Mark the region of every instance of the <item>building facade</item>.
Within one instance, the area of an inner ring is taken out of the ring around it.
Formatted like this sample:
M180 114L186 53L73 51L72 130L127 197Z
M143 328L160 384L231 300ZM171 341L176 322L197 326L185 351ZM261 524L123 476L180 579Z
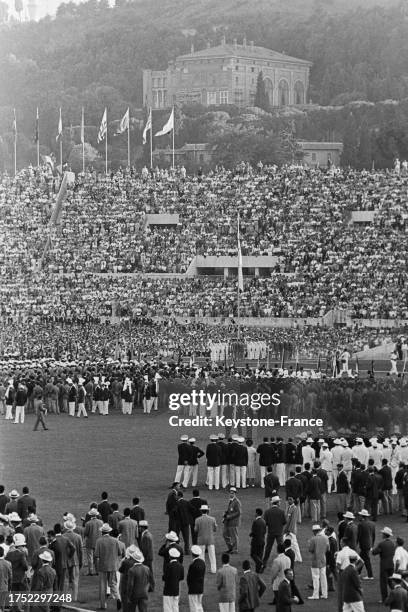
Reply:
M343 142L323 142L303 141L299 141L300 148L303 153L303 163L308 166L315 167L319 166L324 167L331 165L338 167L340 164L341 155L343 150Z
M241 107L254 106L258 74L262 71L266 91L271 107L307 104L307 99L311 62L296 58L261 47L255 46L251 41L248 45L245 38L239 45L235 38L231 45L223 39L220 45L197 51L192 47L190 54L180 56L170 63L167 69L161 71L143 70L143 97L145 105L157 109L169 108L174 104L199 103L205 106L231 104Z

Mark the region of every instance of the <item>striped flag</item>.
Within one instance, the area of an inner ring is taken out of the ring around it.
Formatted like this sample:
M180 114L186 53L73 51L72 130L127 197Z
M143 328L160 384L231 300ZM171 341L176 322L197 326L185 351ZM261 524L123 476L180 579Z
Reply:
M150 107L149 114L143 133L143 144L146 144L147 140L147 132L152 129L152 111Z
M62 138L63 132L62 120L62 116L61 107L59 110L59 115L58 130L56 138L57 143L58 141L58 140Z
M160 136L165 135L174 130L174 106L168 120L161 130L155 134L156 137Z
M81 143L83 144L85 143L84 126L84 108L82 107L81 125L81 129L80 138Z
M107 109L105 108L101 123L98 134L97 141L99 143L105 139L107 132Z
M125 132L129 127L130 118L129 107L126 112L122 118L118 129L116 133L117 134L121 134Z

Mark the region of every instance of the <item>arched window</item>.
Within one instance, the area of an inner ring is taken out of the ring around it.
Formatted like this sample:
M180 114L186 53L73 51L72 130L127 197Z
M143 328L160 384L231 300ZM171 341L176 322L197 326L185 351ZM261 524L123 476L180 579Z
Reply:
M269 102L270 106L274 106L273 93L273 84L272 80L268 77L265 77L264 80L265 91L268 97Z
M294 101L295 105L300 105L305 104L304 86L302 82L300 81L296 81L294 88Z
M279 82L278 95L278 100L279 106L285 106L289 105L289 86L287 81L283 79Z

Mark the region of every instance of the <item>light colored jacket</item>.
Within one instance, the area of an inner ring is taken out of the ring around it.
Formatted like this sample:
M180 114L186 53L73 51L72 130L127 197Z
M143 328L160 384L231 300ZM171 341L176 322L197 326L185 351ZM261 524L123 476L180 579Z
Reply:
M322 568L326 566L326 553L330 547L328 537L322 532L321 532L314 536L313 536L309 542L309 551L311 554L311 568Z
M215 518L207 515L202 515L196 519L194 529L197 533L197 545L214 545L215 541L215 534L217 527Z
M237 569L228 564L221 566L217 573L216 580L217 589L219 594L219 603L236 602L237 574Z

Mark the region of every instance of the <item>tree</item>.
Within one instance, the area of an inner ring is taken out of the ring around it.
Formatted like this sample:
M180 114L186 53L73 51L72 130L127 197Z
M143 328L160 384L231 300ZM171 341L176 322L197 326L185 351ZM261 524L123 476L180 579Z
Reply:
M255 100L254 105L268 112L270 109L270 105L268 96L266 92L264 79L262 71L258 72Z

